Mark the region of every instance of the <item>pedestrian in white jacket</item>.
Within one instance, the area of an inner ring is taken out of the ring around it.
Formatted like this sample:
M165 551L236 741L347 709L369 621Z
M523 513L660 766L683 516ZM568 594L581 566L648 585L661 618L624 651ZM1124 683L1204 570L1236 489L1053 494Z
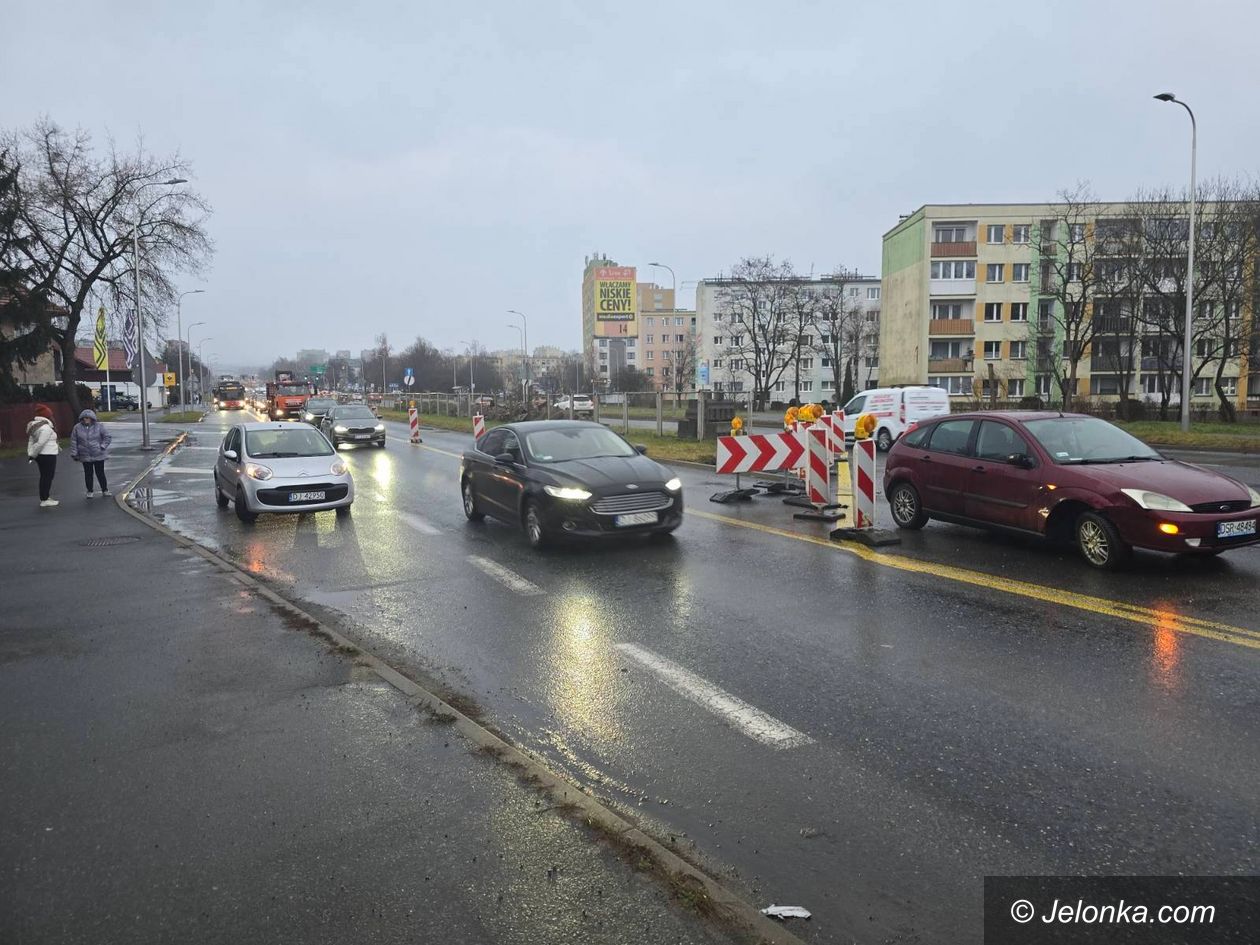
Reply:
M57 434L52 421L52 412L46 405L38 404L35 408L35 418L27 424L28 444L28 459L38 465L40 475L39 482L40 507L55 507L60 503L50 497L52 483L55 475L57 455L60 451Z

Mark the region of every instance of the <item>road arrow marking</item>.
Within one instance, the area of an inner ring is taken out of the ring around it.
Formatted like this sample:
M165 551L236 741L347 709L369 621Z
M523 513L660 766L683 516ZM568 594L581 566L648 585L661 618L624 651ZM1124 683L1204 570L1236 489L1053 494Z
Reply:
M751 738L776 749L788 749L812 743L812 738L756 708L661 655L632 643L616 644L616 649L643 665L679 694L716 715L732 727Z

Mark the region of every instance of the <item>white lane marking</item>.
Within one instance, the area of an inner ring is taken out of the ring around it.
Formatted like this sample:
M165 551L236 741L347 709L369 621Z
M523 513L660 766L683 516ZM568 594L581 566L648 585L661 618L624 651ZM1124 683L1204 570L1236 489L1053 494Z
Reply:
M712 684L676 663L650 650L632 643L620 643L616 648L649 669L671 688L686 698L716 715L732 727L753 739L776 749L788 749L812 743L812 738Z
M159 474L171 473L191 475L212 475L214 470L189 467L160 467L155 471Z
M218 451L220 447L214 446L204 446L184 445L179 448L179 452L191 450L210 451Z
M540 595L544 593L541 588L507 568L491 560L475 555L468 555L467 560L480 570L512 590L525 595Z
M429 522L419 516L409 513L401 512L397 515L403 522L423 534L430 535L441 535L441 530Z

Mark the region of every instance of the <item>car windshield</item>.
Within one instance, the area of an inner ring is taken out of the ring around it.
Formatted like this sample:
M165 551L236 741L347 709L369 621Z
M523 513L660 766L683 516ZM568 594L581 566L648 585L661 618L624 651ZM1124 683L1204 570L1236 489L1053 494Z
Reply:
M636 451L622 438L608 429L600 427L574 427L543 430L527 434L525 438L529 453L537 461L546 463L607 457L628 457L636 455Z
M331 399L316 398L308 400L307 405L307 409L311 411L324 410L328 410L337 405L336 401Z
M317 431L307 425L297 425L279 429L246 430L246 452L250 458L283 458L331 455L334 451L325 438Z
M1110 423L1094 417L1061 417L1026 421L1023 425L1041 445L1056 464L1088 464L1162 460L1161 456L1143 442Z
M277 394L283 396L294 396L306 394L309 388L302 384L286 384L279 384L276 389Z
M359 420L363 419L376 420L375 414L367 407L352 407L343 407L336 410L335 415L335 420Z

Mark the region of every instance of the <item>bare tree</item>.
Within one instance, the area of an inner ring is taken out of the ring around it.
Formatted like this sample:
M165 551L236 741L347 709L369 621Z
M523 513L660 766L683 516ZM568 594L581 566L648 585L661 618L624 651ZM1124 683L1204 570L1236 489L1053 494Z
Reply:
M823 279L815 299L812 328L813 348L830 366L835 397L841 403L846 403L853 396L858 370L864 332L864 314L860 303L849 297L848 286L858 276L840 268L836 274Z
M213 250L203 226L209 211L203 199L186 185L192 169L180 156L153 157L140 142L133 153L120 152L111 141L104 155L96 155L87 132L68 133L46 118L27 130L5 133L2 146L19 159L16 225L22 240L18 244L34 290L46 294L61 310L47 326L61 353L63 385L73 409L77 412L75 345L80 322L93 291L110 294L115 310L134 307L134 280L131 251L133 230L143 248L139 270L141 300L155 339L166 307L175 299L174 274L201 272ZM172 180L184 180L183 185L161 186Z
M729 336L728 352L740 366L732 369L751 376L754 409L761 409L768 403L770 389L786 370L788 363L781 350L791 336L791 290L795 275L789 262L776 262L771 256L743 258L733 269L730 277L721 281L717 294L718 314Z
M672 385L675 395L675 403L680 402L684 391L693 389L695 385L695 376L698 359L698 349L696 333L695 329L689 329L684 336L681 347L674 348Z

